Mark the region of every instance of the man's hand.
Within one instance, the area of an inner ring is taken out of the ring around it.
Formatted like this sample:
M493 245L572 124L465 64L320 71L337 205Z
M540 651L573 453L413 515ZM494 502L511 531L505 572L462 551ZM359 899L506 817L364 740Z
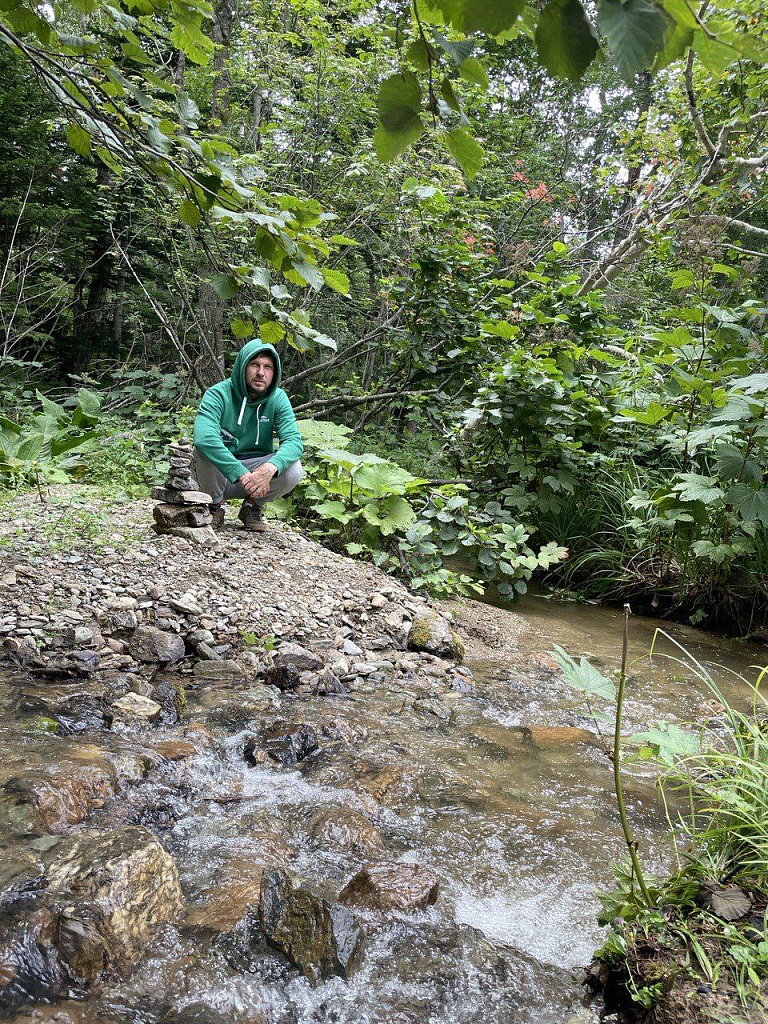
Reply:
M268 493L273 476L277 473L277 468L272 462L266 462L251 471L242 475L239 479L249 499L255 499L263 497Z

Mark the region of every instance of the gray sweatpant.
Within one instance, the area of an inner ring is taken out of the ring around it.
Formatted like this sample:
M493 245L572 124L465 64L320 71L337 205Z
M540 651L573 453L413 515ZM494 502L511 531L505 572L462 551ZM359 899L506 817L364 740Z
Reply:
M231 499L248 497L239 481L232 483L198 449L193 450L193 472L201 491L210 494L215 505ZM304 474L301 462L297 460L271 479L269 493L253 503L258 506L287 494L292 491L302 478ZM249 471L270 460L271 456L267 455L258 457L239 459Z

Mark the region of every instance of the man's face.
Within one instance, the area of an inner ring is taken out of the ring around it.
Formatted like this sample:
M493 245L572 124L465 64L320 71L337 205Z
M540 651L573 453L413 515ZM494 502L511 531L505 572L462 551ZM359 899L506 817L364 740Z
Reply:
M246 389L251 398L257 398L265 394L273 380L275 372L274 362L269 355L260 355L249 361L246 367L245 376Z

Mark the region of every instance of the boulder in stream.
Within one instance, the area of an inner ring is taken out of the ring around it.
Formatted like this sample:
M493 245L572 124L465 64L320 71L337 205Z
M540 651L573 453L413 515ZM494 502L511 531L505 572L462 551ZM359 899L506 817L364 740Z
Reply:
M261 929L270 945L282 952L314 985L335 975L347 978L356 970L362 959L365 939L361 924L355 915L344 906L324 899L313 892L302 878L284 870L271 868L263 875L259 904L259 921Z
M410 911L419 910L435 903L439 892L439 881L437 875L430 869L418 864L398 863L369 863L351 879L339 894L339 901L344 904L379 911Z
M465 645L459 636L445 619L433 611L415 616L408 634L407 645L408 649L424 651L436 655L449 658L458 662L462 661L465 651Z

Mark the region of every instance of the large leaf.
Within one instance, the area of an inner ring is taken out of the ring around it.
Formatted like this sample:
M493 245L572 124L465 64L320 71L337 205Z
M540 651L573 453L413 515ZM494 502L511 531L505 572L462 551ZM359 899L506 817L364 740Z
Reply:
M618 0L600 0L598 7L598 26L607 39L610 51L616 62L619 72L626 81L630 82L636 74L650 66L656 55L663 49L665 35L669 22L664 12L646 0L627 0L626 4Z
M95 424L99 419L101 415L101 405L102 401L101 396L97 393L81 387L78 391L78 404L72 415L72 423L76 426L89 426Z
M468 179L472 179L480 168L483 162L483 149L467 131L461 128L456 128L446 133L446 142L450 152Z
M454 25L466 33L481 32L490 35L498 35L512 27L524 9L526 0L462 0L456 5L457 13L451 20Z
M559 645L555 645L552 656L563 673L567 683L575 689L589 697L598 697L613 702L616 698L616 685L614 681L603 675L589 663L587 659L582 657L578 663Z
M724 492L718 483L717 479L699 474L691 473L679 474L678 479L672 489L679 494L681 501L700 501L706 504L711 504L723 498Z
M744 483L740 483L733 486L728 492L725 498L726 502L734 506L743 520L747 522L760 522L764 527L768 527L768 491L764 488L755 489Z
M394 494L405 494L408 484L417 479L408 472L395 464L383 461L372 464L365 464L357 472L355 478L356 487L366 491L376 497L382 497Z
M383 161L391 160L421 136L424 126L419 116L422 93L417 77L413 72L404 71L391 76L383 81L379 89L378 100L379 125L374 134L374 143L378 157Z
M678 759L692 756L698 753L700 748L700 743L697 735L672 724L666 723L660 723L657 727L630 736L632 741L642 744L640 756L644 758L654 758L671 765Z
M347 436L353 432L351 427L328 420L302 419L296 421L302 438L307 447L320 448L327 446L332 446L338 449L343 449L351 443L351 439Z
M703 30L699 30L694 33L693 44L694 51L713 78L719 79L728 67L740 58L740 52L723 40L709 36Z
M398 530L406 530L417 518L415 511L405 498L398 496L391 496L377 502L370 502L363 506L362 512L363 516L368 522L377 527L383 535L388 536Z
M578 81L591 63L599 48L592 29L578 0L550 0L540 16L535 35L536 46L541 63L553 76L564 77L572 81Z

